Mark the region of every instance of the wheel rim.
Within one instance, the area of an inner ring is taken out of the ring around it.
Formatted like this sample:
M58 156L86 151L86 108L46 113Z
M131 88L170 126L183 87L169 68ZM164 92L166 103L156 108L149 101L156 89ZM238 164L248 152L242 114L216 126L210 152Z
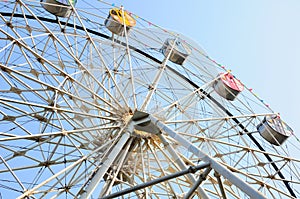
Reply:
M177 141L163 132L159 134L143 130L133 129L127 134L132 118L137 111L142 111L158 119L178 134L215 160L263 194L276 198L298 196L298 192L294 187L299 184L299 160L291 158L287 146L274 147L260 136L256 127L266 116L276 114L249 90L244 90L234 102L230 102L217 95L212 86L222 68L210 59L203 50L192 41L182 35L159 29L133 28L123 36L112 35L103 25L108 9L98 10L98 14L91 18L91 13L76 7L76 12L66 19L53 17L40 7L40 2L23 2L18 3L1 2L1 6L8 12L1 14L2 24L7 24L1 27L1 70L0 81L2 86L0 93L1 159L0 168L2 195L40 197L74 197L83 196L96 175L104 168L99 181L92 192L92 197L102 197L128 189L176 173L205 162L184 147ZM202 182L201 188L197 188L193 193L217 198L225 195L230 198L246 197L244 191L223 176L204 167L192 174L187 174L128 193L125 198L146 196L157 198L184 197L192 190L194 182ZM166 60L160 50L167 38L180 39L192 48L192 52L181 66ZM90 20L94 20L100 25L97 32ZM110 157L114 158L109 165L102 166ZM109 4L97 2L100 6L110 8ZM201 174L206 176L206 180L200 180Z

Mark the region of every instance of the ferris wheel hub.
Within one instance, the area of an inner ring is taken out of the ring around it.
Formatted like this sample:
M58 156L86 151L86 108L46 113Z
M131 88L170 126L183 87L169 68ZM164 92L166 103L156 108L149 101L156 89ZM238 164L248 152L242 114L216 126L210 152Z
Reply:
M139 138L151 138L160 132L160 130L156 125L151 122L150 115L149 113L137 110L133 111L130 108L130 111L125 113L123 113L122 120L124 124L129 124L127 123L133 122L133 126L134 126L132 134L132 136Z
M300 160L290 157L290 147L296 148L291 140L296 138L293 132L274 112L257 96L241 82L223 66L212 59L193 41L185 36L154 25L149 28L150 23L132 13L102 1L82 1L75 7L77 0L67 0L13 1L0 1L0 20L2 24L0 31L0 160L0 196L7 195L11 198L74 198L110 198L116 194L120 197L190 198L194 197L207 199L211 197L226 198L265 198L262 193L271 198L295 198L298 194Z
M150 114L145 112L139 111L138 110L134 112L131 118L131 121L134 122L134 126L133 135L137 137L144 138L150 138L159 133L160 131L160 130L156 125L152 123L150 118Z

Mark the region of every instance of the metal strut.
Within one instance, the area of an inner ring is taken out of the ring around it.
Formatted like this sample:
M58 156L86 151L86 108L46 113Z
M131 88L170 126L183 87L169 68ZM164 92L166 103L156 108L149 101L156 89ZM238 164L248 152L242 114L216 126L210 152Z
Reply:
M201 174L200 175L200 176L198 180L185 196L185 199L191 199L192 197L192 196L196 190L205 179L206 181L207 176L212 169L213 168L209 167Z
M202 169L206 168L210 166L210 163L207 162L196 166L191 166L188 168L182 171L177 172L163 177L152 180L142 184L137 185L131 188L126 189L103 197L99 199L108 199L117 197L133 192L147 187L150 186L166 181L183 175L191 173L194 173L199 170Z
M259 199L266 199L266 197L260 192L255 189L241 179L235 175L229 170L224 166L219 163L215 160L206 154L190 142L180 135L178 134L167 126L165 124L154 117L150 115L149 116L153 124L155 124L161 131L166 133L167 134L188 150L188 151L192 153L200 159L205 162L211 163L210 164L211 168L213 169L221 175L228 179L229 181L240 189L245 193L252 198Z
M296 195L290 185L288 180L286 180L284 176L277 166L276 164L268 154L264 153L263 153L281 179L291 195L296 198ZM265 150L250 133L247 133L248 132L246 128L235 118L233 118L233 121L240 127L244 130L250 138L260 150L265 151ZM148 58L157 63L161 64L162 62L156 58L145 52L139 49L132 46L128 46L131 47L129 48L140 54ZM223 110L227 115L232 116L233 116L228 110L219 103L208 93L201 89L200 92L201 92ZM174 69L168 66L167 67L168 69L173 72L177 75L182 78L196 88L200 88L197 84L193 82L189 79ZM110 36L107 35L91 29L86 29L86 31L90 33L101 37L106 39L110 39ZM85 30L79 25L78 25L62 21L60 21L61 24L70 27L74 27L78 29L79 30ZM58 23L58 19L52 19L44 17L38 16L38 19L51 23ZM26 18L35 20L36 18L33 16L27 14L23 15L23 14L14 13L13 17L17 17L22 18L26 15ZM1 16L12 16L12 13L10 13L0 12ZM116 42L124 46L126 45L126 43L121 41Z
M78 198L83 199L90 198L90 197L94 191L105 174L114 161L115 160L122 149L122 148L126 143L130 137L130 135L133 129L133 126L131 125L130 124L126 132L124 132L124 133L120 139L114 147L112 151L108 156L99 169L95 174L88 185L85 190L82 190L82 193L80 197Z

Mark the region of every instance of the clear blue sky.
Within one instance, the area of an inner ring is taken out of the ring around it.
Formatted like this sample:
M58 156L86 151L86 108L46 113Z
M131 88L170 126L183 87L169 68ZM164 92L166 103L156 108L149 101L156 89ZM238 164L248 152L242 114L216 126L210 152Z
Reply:
M253 92L255 93L275 111L280 113L282 118L291 126L298 137L300 137L300 123L299 116L300 108L298 101L300 98L300 93L298 75L300 71L300 28L299 24L300 18L300 1L298 0L226 0L211 0L183 1L176 0L170 1L162 0L140 1L129 0L125 1L113 1L117 5L122 5L128 10L156 24L183 34L195 40L201 47L205 49L208 55L231 70L247 87L253 88Z
M294 129L294 133L300 138L300 121L299 117L300 107L297 102L300 98L299 80L298 75L300 72L300 0L185 0L128 0L124 1L118 0L106 0L114 3L117 5L122 5L128 10L158 25L183 34L191 38L203 48L211 58L231 69L233 74L262 99L276 112L280 113L282 118ZM292 154L300 159L300 154Z

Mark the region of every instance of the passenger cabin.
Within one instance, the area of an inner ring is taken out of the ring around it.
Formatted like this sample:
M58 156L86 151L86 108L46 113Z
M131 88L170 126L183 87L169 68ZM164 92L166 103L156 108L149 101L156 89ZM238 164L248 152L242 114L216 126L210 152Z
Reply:
M136 20L125 11L121 9L114 8L112 9L111 9L107 18L104 23L107 28L113 33L119 35L124 35L125 26L127 32L133 27L136 25Z
M282 145L287 138L292 135L293 131L286 123L281 120L279 116L265 116L263 120L257 127L257 129L261 136L270 143L277 146Z
M228 73L220 73L218 79L214 82L213 87L214 89L219 95L228 100L233 101L240 92L243 91L244 87L240 81L235 78L234 77L232 74Z
M170 61L179 65L182 65L183 63L189 55L190 53L191 55L191 48L184 42L179 39L167 39L164 43L164 44L162 48L162 52L166 58L167 57L169 56L169 59ZM170 57L169 55L170 53Z
M44 8L46 10L52 14L53 14L60 17L68 17L71 15L72 11L72 7L71 5L75 6L77 0L41 0L41 4Z

